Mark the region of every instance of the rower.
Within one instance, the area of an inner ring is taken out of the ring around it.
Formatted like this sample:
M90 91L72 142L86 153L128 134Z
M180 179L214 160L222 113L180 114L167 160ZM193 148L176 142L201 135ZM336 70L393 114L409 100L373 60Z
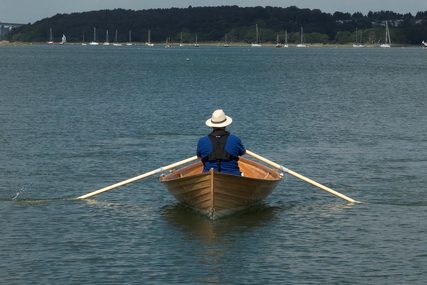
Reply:
M212 169L217 172L220 172L237 175L242 175L238 165L239 156L242 156L246 151L239 137L236 136L227 131L226 132L226 127L232 123L232 118L226 115L222 109L214 110L212 117L205 121L207 126L213 128L212 132L210 134L199 139L197 146L197 155L202 161L204 166L202 172L206 172Z

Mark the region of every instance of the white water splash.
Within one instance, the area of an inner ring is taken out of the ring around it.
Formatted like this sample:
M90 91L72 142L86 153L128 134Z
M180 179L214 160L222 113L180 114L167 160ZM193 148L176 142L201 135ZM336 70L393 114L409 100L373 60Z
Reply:
M17 200L20 195L26 192L26 189L23 185L21 188L15 195L12 199L13 200Z

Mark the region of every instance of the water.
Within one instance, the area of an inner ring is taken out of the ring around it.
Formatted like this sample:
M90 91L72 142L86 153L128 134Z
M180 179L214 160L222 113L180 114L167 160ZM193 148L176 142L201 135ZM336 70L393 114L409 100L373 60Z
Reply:
M204 47L198 48L177 48L50 46L2 46L0 53L0 284L261 284L424 284L427 277L425 239L427 224L426 172L427 166L427 99L427 54L425 50L412 48L374 49L268 49ZM291 177L287 178L262 205L228 218L212 222L180 206L158 181L158 176L108 192L87 201L75 201L69 199L194 155L197 138L209 132L204 122L215 108L223 108L234 120L230 130L241 137L247 148L364 203L360 205L348 205L340 199Z

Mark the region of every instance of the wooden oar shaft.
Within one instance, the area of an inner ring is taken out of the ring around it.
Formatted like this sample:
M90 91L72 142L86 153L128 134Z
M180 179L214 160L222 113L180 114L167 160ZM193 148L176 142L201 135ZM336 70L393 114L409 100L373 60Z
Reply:
M317 182L311 179L293 171L289 169L285 172L304 181L308 183L318 187L330 193L347 201L351 203L360 203L360 202L353 199L328 187Z
M315 181L296 172L289 169L270 160L254 153L246 149L246 153L255 158L268 164L289 174L306 182L322 189L323 190L328 192L347 201L351 203L360 203L360 202L353 199L328 187L321 184Z
M168 165L140 175L117 183L100 189L86 194L78 197L75 199L85 199L102 193L113 189L142 179L153 175L161 172L169 170L184 164L188 163L197 159L197 156L194 156L187 159Z
M280 169L286 172L288 172L282 168L284 168L284 167L272 161L257 154L253 152L252 151L246 150L246 154L247 154L253 157L270 165L278 169Z

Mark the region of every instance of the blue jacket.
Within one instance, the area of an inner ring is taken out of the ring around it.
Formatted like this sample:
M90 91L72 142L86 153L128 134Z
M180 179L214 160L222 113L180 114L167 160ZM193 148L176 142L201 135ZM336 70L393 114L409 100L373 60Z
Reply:
M234 135L230 134L227 139L225 147L225 151L232 156L237 158L245 153L245 149L239 137ZM197 147L197 156L203 159L208 157L211 152L213 151L212 144L208 136L205 136L199 139ZM241 175L237 160L231 159L233 160L227 160L221 161L221 172L237 175ZM204 164L204 168L203 171L205 172L212 168L216 171L218 171L218 167L216 161L210 161L206 160Z

